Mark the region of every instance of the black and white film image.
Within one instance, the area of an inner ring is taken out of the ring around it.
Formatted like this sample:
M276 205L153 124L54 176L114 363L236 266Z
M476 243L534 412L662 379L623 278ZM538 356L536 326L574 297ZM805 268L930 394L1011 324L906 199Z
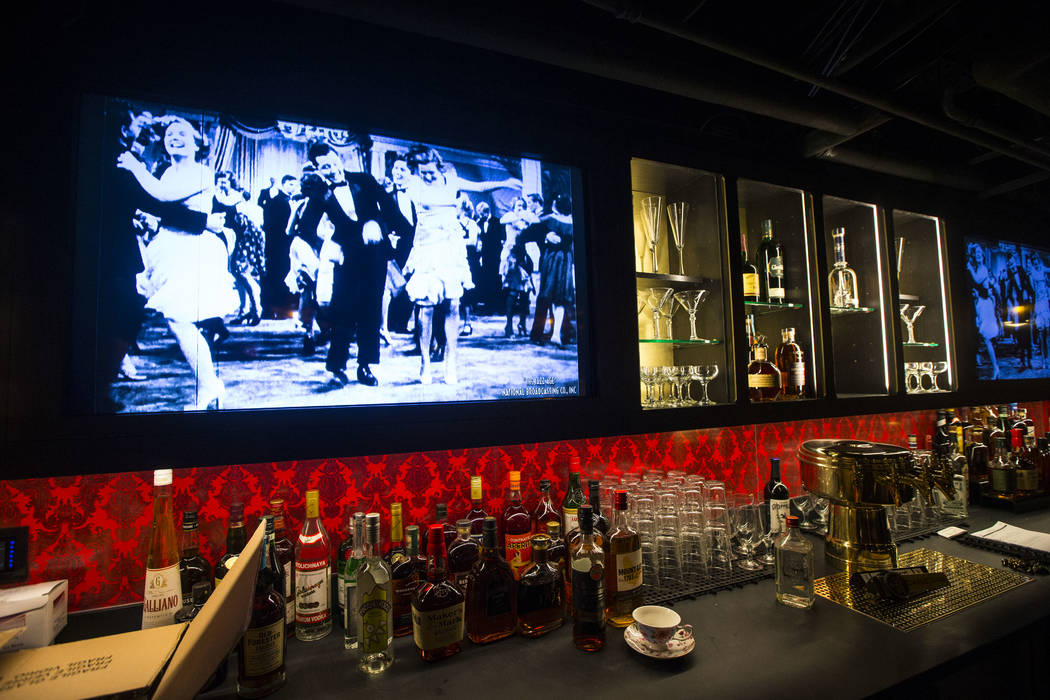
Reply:
M281 120L251 121L233 115L106 98L102 172L96 412L106 413L423 403L577 396L579 387L574 236L582 235L572 202L580 174L572 168L522 157L487 155L428 143Z
M1009 242L967 239L967 266L976 319L977 378L984 380L1042 378L1050 377L1050 337L1050 253Z

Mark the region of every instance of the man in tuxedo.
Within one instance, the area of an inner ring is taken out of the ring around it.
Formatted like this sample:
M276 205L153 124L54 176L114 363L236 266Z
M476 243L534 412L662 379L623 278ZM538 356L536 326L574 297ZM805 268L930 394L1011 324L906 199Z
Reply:
M290 237L286 234L288 222L291 214L291 199L298 190L298 181L295 176L287 174L282 177L280 188L272 187L260 193L259 199L263 212L263 228L265 239L266 272L263 285L263 306L265 314L271 318L278 318L291 309L293 300L284 282L290 268L289 255Z
M324 213L335 228L330 240L341 248L341 260L335 265L332 294L329 310L332 332L326 366L332 386L344 386L350 382L346 374L350 340L356 333L357 353L357 381L369 387L379 383L369 367L379 362L379 338L382 297L387 272L386 261L393 255L388 234L398 224L393 216L394 202L372 176L366 173L346 171L341 157L324 140L312 140L308 148L308 157L329 186L326 190L309 197L300 221L302 230L314 232Z
M503 304L502 283L499 272L501 252L506 238L505 226L501 225L497 217L492 216L489 204L483 201L476 206L476 221L480 230L479 238L481 243L481 272L478 285L480 306L485 314L503 313Z

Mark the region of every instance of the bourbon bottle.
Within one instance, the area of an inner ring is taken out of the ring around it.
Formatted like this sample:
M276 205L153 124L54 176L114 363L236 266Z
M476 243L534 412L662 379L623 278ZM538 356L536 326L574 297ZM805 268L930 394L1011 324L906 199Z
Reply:
M594 543L593 514L590 505L584 505L579 508L579 517L580 527L583 537L581 546L572 557L571 563L573 599L573 643L579 649L586 651L597 651L603 648L605 643L605 598L604 583L605 575L603 550Z
M427 581L417 589L412 605L413 631L414 641L424 661L433 662L452 656L460 652L464 631L465 606L463 593L449 580L443 528L437 524L431 525L428 536Z
M469 579L473 568L479 558L479 544L471 536L471 521L465 518L457 521L457 530L458 536L449 547L448 554L450 572L452 579L465 595L468 595Z
M249 624L241 640L238 658L237 695L243 698L261 698L274 692L285 684L285 603L283 595L283 573L278 562L274 544L274 528L272 516L263 516L266 535L257 576Z
M483 540L480 557L470 576L467 619L467 635L476 645L497 641L513 634L517 621L517 606L515 580L511 568L499 553L495 518L488 518L483 525Z
M632 610L644 604L642 592L642 558L640 534L629 526L627 519L627 490L617 489L614 493L614 527L606 541L607 552L605 574L606 619L609 624L615 627L624 628L633 623Z
M775 361L777 368L780 372L781 382L780 399L789 400L804 398L806 390L806 377L804 352L795 340L796 335L795 328L781 328L782 341L775 351Z
M522 573L518 586L518 595L517 608L519 624L522 635L528 637L538 637L560 627L563 623L564 609L564 585L562 573L558 566L548 561L549 536L541 534L533 536L533 564Z
M751 360L747 366L749 398L753 402L770 402L775 400L780 393L781 375L776 366L768 360L768 347L765 342L764 336L756 334L751 337Z
M413 525L406 528L407 539L406 556L393 569L393 612L394 636L405 636L411 634L413 629L412 616L412 603L416 591L425 579L426 569L426 561L419 553L419 528Z

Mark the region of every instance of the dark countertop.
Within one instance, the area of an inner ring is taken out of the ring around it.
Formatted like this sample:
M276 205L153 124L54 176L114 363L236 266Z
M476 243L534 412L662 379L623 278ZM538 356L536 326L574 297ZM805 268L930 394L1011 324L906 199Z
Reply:
M834 687L836 697L862 697L881 692L897 696L907 693L907 681L951 687L952 667L973 665L969 660L1004 641L1038 628L1046 651L1050 632L1050 577L1044 577L906 634L819 597L809 611L798 610L777 604L772 579L672 605L693 628L698 642L693 653L681 659L658 662L635 653L624 643L620 629L608 628L606 647L599 653L583 653L572 646L570 624L535 641L516 636L481 648L465 640L463 653L435 664L422 663L409 635L395 640L395 664L383 675L375 679L357 671L355 653L343 649L342 628L337 625L326 639L308 644L289 639L287 651L287 684L271 698L343 698L349 692L366 690L370 697L403 698L424 695L469 697L480 692L516 697L553 690L560 696L581 694L590 698L648 696L668 698L704 696L731 698L809 697ZM138 605L73 615L58 642L136 629L141 618ZM1050 531L1050 511L1020 514L977 508L967 518L973 532L1001 519L1024 528ZM902 551L923 547L999 568L1003 556L935 536L900 546ZM209 699L235 696L236 662L231 658L229 677L221 688L208 694ZM965 682L953 697L977 696L978 688ZM815 540L817 577L824 574L822 546ZM1018 660L1029 666L1050 660L1045 654Z

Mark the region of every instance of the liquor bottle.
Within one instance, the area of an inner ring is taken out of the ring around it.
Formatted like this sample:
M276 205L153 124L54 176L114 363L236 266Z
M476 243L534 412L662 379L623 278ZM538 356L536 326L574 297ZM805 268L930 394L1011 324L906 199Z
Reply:
M1023 495L1032 495L1039 489L1039 473L1031 454L1024 444L1024 432L1022 428L1018 427L1011 430L1016 467L1016 491Z
M402 504L399 502L394 502L390 504L390 542L384 557L392 569L406 557L403 539L402 510Z
M469 592L469 580L472 569L479 559L480 546L471 536L471 521L465 518L457 521L457 537L448 548L449 569L452 579L466 596Z
M755 265L750 262L748 258L748 250L746 234L742 232L740 238L741 242L742 266L743 295L745 301L749 301L756 302L760 301L760 287L758 270Z
M596 480L588 480L588 502L591 507L594 518L594 524L593 528L595 544L605 549L608 534L611 528L608 521L601 512L600 505L600 482ZM582 544L582 531L578 528L566 536L567 549L569 557Z
M199 580L192 586L190 602L186 604L175 613L173 621L177 624L190 622L199 614L213 590L213 586L209 580ZM201 688L199 695L219 686L225 680L228 670L228 657L224 657L217 668ZM208 573L210 579L211 572L210 567Z
M1050 438L1044 437L1037 438L1037 444L1038 460L1040 475L1041 487L1044 491L1050 489Z
M834 264L829 276L829 282L831 306L841 308L859 308L859 302L857 276L853 269L846 263L845 246L845 239L846 229L842 227L833 228L832 234L834 243Z
M362 512L355 512L352 519L353 527L351 534L353 545L345 565L343 582L346 605L343 622L344 628L344 649L356 648L358 641L358 630L356 626L356 615L355 598L357 591L357 580L358 574L365 557L365 544L366 514Z
M629 526L627 518L627 490L617 488L614 492L614 526L606 541L605 583L606 613L607 623L615 627L624 628L633 623L632 611L644 604L642 589L642 559L640 534Z
M781 373L774 364L768 360L768 348L763 335L754 335L751 341L751 352L752 358L747 367L749 399L753 402L770 402L775 400L780 393L781 379Z
M483 506L483 485L481 476L471 476L470 483L470 488L472 508L465 517L470 521L470 534L480 539L484 518L489 516Z
M226 551L216 564L214 571L215 586L218 587L221 581L232 567L248 542L244 523L243 504L236 502L231 504L230 509L228 527L226 539Z
M790 496L788 488L781 479L781 459L773 457L770 461L770 475L763 492L770 531L774 536L785 531L786 527L786 518L790 513Z
M562 503L562 512L561 516L562 532L566 535L578 528L578 508L587 502L581 486L580 473L580 462L578 457L574 455L570 459L570 472L569 485Z
M203 581L209 583L209 592L212 588L212 567L200 553L200 538L198 528L198 516L197 511L183 511L180 538L180 545L181 557L179 562L180 578L183 606L191 604L194 584Z
M536 507L533 515L534 527L537 532L542 532L548 522L552 520L561 520L560 514L558 510L553 504L551 493L551 481L543 478L540 482L540 499Z
M971 432L971 438L966 447L966 455L968 459L970 475L970 487L969 492L971 505L976 505L980 503L981 494L988 492L990 488L990 464L988 447L982 442L978 440L980 432L975 433Z
M513 634L517 624L517 602L515 580L519 577L501 556L499 552L495 518L487 518L483 526L483 540L479 560L471 571L467 602L467 636L477 645L501 640Z
M394 625L393 616L393 603L394 595L391 569L381 556L380 537L380 514L373 512L365 516L365 535L363 551L363 561L357 572L357 586L352 603L354 607L354 626L358 631L358 669L370 674L378 674L389 668L394 659L393 636Z
M465 605L463 593L449 580L443 530L439 525L432 525L428 533L427 581L417 589L412 605L413 633L415 643L424 661L433 662L458 654L464 634ZM495 547L495 542L490 538L490 546ZM495 525L494 519L485 519L487 524L490 520Z
M787 532L774 541L776 594L778 602L793 607L805 609L811 607L815 599L814 588L813 547L800 532L798 528L798 517L789 515L786 519Z
M786 300L786 286L784 276L784 260L780 243L774 238L773 229L773 223L771 219L766 219L761 222L763 235L757 253L758 262L763 272L764 301L771 304L783 304Z
M346 567L354 549L355 543L353 538L354 530L354 516L352 507L348 512L345 535L339 545L335 559L335 568L336 608L334 615L344 627L347 618L346 585Z
M520 488L520 471L510 471L510 487L508 501L502 517L502 528L506 558L516 578L520 575L520 571L531 563L531 550L532 518L522 503Z
M285 666L285 602L283 594L283 572L276 556L273 517L266 514L263 518L265 529L265 539L256 581L249 624L241 640L239 649L237 690L238 696L245 698L259 698L271 694L284 685L286 679Z
M286 602L286 636L294 636L295 608L294 564L295 554L294 545L288 535L285 522L284 499L272 499L269 504L271 514L274 518L275 538L275 549L278 560L284 570L284 594Z
M142 623L142 630L173 623L174 614L181 608L183 599L179 566L180 558L175 528L172 495L172 469L159 469L154 471L153 512L146 569Z
M779 398L788 400L804 398L806 391L806 379L805 356L802 349L795 339L796 335L795 328L781 328L782 341L775 351L774 360L781 377L781 388Z
M406 636L412 633L412 602L416 591L425 579L426 561L419 552L419 527L413 525L406 528L407 539L406 556L397 565L392 568L393 584L393 636Z
M952 466L953 484L956 493L953 499L945 503L945 511L958 517L966 517L968 512L970 481L970 470L968 461L965 455L964 428L961 422L953 428L954 438L950 448L948 457Z
M605 586L604 551L594 543L593 514L590 505L582 505L579 509L580 526L583 537L581 546L572 556L571 563L573 610L573 641L576 648L588 651L597 651L604 647L605 641Z
M457 528L452 524L448 522L447 507L447 503L438 503L435 507L435 524L442 524L445 540L446 550L457 537Z
M330 583L331 579L331 551L330 542L319 515L319 491L310 489L306 494L306 515L296 543L295 575L296 579L296 638L303 642L316 641L328 635L332 628Z
M567 548L561 534L561 525L559 521L551 519L546 524L546 533L550 540L548 548L547 557L549 562L558 566L562 570L563 576L568 582L568 571L566 566L567 552Z
M517 610L519 627L523 636L530 637L538 637L562 626L564 614L564 585L563 574L560 568L548 560L550 537L543 534L533 536L532 550L533 554L533 563L522 574L518 583L517 596Z
M1012 483L1013 469L1009 459L1005 437L996 437L996 444L995 455L991 460L989 467L991 478L991 491L996 494L1005 495L1011 493L1013 489Z

